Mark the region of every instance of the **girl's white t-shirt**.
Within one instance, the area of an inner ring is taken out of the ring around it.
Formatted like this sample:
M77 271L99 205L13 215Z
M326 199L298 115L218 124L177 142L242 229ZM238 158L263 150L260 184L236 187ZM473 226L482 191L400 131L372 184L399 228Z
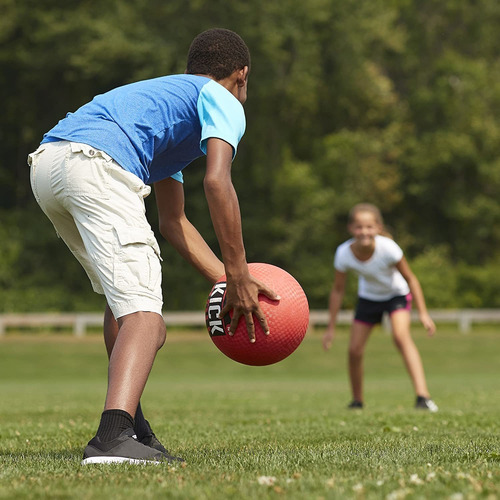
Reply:
M378 235L375 238L375 249L373 255L366 261L359 260L352 251L351 246L355 240L351 239L343 243L337 248L334 261L334 268L341 272L354 271L359 275L358 288L358 297L374 301L385 301L397 296L406 295L410 292L408 284L404 278L395 266L403 257L403 251L392 239Z

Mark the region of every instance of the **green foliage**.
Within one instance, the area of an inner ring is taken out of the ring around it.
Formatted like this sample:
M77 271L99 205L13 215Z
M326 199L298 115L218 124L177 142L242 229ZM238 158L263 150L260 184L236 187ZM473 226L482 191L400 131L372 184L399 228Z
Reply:
M491 262L484 266L468 266L463 264L458 267L457 278L457 285L458 303L459 307L483 307L500 308L500 284L497 278L500 268L500 261L497 257L497 260Z
M69 309L97 307L102 299L93 295L83 273L32 200L26 156L57 121L99 93L132 81L183 71L189 44L198 32L219 25L238 31L248 43L252 54L246 133L234 165L234 180L240 199L248 261L267 261L285 267L297 277L306 290L312 307L325 307L331 282L333 251L348 236L345 229L346 213L353 204L363 200L379 205L394 236L416 268L432 307L497 307L499 294L486 280L487 273L498 270L500 238L500 51L497 41L500 4L494 0L436 0L385 2L381 0L241 2L199 0L95 1L4 1L0 4L0 93L3 105L0 121L0 310ZM208 285L162 243L164 255L164 290L168 309L198 308L204 301ZM199 161L186 170L186 205L188 214L214 249L218 250L202 193L203 161ZM147 201L151 223L156 230L153 199Z
M411 262L411 266L414 273L418 276L425 296L428 307L437 308L471 307L471 305L463 302L459 294L457 271L450 260L448 247L442 246L440 247L430 247Z

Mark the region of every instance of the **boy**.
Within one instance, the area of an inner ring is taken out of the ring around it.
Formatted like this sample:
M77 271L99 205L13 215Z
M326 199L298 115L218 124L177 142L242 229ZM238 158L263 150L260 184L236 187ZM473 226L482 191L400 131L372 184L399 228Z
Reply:
M96 435L85 449L82 464L118 462L140 463L163 460L175 460L157 439L141 412L140 399L156 355L166 338L162 307L160 250L145 216L144 199L152 189L146 184L154 184L161 234L209 281L214 282L223 274L227 274L227 302L221 314L234 310L229 334L234 334L239 318L244 315L250 340L255 341L253 314L268 334L267 322L259 306L258 294L262 293L273 299L277 298L273 292L249 275L244 249L238 200L231 180L231 165L245 128L245 117L242 105L246 101L250 56L247 46L236 33L225 29L212 29L197 35L189 49L186 73L129 84L99 95L74 113L70 113L45 135L39 148L29 156L33 192L42 209L87 273L96 292L104 294L107 300L104 325L105 342L109 357L108 387L104 408ZM224 264L215 255L185 215L182 169L205 152L207 158L204 189Z

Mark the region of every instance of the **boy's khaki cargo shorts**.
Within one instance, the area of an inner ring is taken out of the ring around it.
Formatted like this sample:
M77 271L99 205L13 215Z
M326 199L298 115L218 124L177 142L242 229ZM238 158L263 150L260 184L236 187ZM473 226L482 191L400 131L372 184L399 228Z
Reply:
M150 194L151 188L147 186L136 176L120 167L109 155L85 144L61 141L43 144L27 158L31 169L31 184L36 200L53 224L57 232L84 268L96 292L105 295L109 306L116 318L138 311L149 311L162 314L161 263L160 249L145 215L144 198Z

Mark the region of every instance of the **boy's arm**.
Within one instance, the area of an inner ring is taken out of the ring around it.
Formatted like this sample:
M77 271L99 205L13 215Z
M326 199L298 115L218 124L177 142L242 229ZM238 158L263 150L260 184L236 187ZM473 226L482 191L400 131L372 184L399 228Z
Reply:
M434 322L428 313L422 289L418 279L412 271L405 257L403 257L395 266L405 279L407 282L415 302L416 307L419 312L420 320L430 336L434 335L436 328Z
M167 178L154 184L155 194L159 217L159 224L160 232L165 239L194 267L211 283L215 283L224 273L224 265L210 248L201 235L186 217L184 210L184 189L183 184L171 178Z
M230 334L234 334L241 316L244 316L251 341L255 341L255 330L253 320L253 314L260 323L264 332L269 333L267 322L258 302L258 294L262 293L271 299L278 300L277 295L262 283L256 280L249 274L242 234L241 218L239 204L231 178L231 169L233 153L233 148L226 142L217 138L210 138L207 142L207 164L204 182L204 187L212 221L219 243L227 277L226 304L220 314L221 317L233 309L233 315L230 327Z
M326 331L323 338L323 346L326 351L331 347L335 332L336 319L342 303L345 289L346 273L336 270L334 281L330 294L329 303L329 314L330 316Z

